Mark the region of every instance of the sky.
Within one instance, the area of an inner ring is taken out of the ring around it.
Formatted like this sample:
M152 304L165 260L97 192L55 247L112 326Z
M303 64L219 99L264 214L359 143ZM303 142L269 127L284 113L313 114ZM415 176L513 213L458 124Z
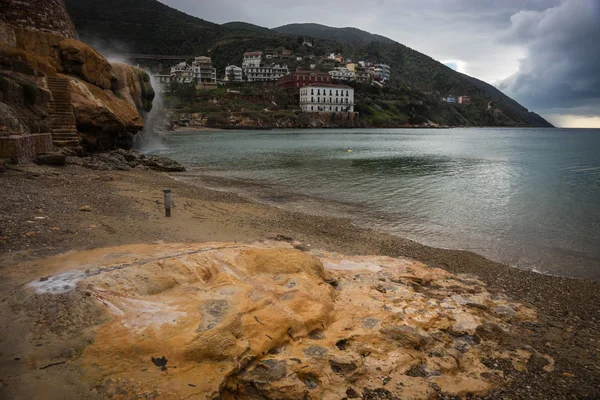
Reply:
M354 27L373 33L381 34L434 58L459 71L491 83L529 109L538 113L557 126L568 127L600 127L600 0L330 0L326 2L319 0L254 0L243 2L236 0L159 0L167 5L211 22L222 23L233 21L243 21L270 28L292 23L312 22L337 27Z

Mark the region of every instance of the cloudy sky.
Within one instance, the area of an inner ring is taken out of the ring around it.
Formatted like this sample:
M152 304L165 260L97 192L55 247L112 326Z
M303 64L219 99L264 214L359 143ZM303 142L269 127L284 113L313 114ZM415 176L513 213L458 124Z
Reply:
M162 0L160 1L187 13L217 23L244 21L271 28L295 22L312 22L338 27L350 26L386 36L445 63L458 70L493 84L530 109L539 113L558 126L589 127L600 127L600 0L330 0L326 2L319 0L254 0L243 2L235 0Z

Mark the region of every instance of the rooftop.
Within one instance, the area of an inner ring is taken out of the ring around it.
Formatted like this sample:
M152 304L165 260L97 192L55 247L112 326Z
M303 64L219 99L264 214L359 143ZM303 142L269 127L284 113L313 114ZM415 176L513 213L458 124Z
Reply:
M298 70L294 72L291 74L300 75L304 75L308 74L308 75L312 74L317 75L328 76L329 74L325 72L320 71L308 70Z
M330 84L324 83L313 83L307 86L312 87L322 87L340 89L350 89L354 90L355 89L347 85Z
M244 53L244 56L255 56L264 54L261 52L263 51L256 51L252 52L248 52Z

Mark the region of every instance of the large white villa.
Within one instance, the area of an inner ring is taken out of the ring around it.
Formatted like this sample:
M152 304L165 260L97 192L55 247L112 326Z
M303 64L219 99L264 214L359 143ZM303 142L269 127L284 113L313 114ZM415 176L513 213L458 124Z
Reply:
M354 90L351 86L320 83L315 83L300 89L300 106L303 111L308 112L354 112Z

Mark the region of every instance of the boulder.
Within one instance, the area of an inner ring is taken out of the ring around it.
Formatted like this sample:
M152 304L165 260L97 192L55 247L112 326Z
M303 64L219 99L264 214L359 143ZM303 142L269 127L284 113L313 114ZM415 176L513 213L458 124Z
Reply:
M181 164L165 157L141 154L132 150L117 149L106 153L96 153L84 158L68 157L67 163L81 165L94 170L130 170L135 167L140 166L146 167L153 170L165 172L180 172L185 171L185 167Z
M34 160L36 164L41 165L49 165L64 166L66 163L66 156L61 153L52 153L46 154L38 155L35 160Z
M128 131L137 132L143 128L144 122L134 104L119 98L109 90L105 90L77 78L69 76L71 97L76 119L77 128L89 145L99 150L113 149L119 135Z
M488 340L492 341L501 342L507 337L506 333L497 323L487 322L482 324L477 327L475 332L476 336L483 340Z
M116 77L112 71L112 67L108 61L92 48L84 43L73 39L64 39L59 43L61 63L65 74L74 75L95 86L101 89L110 90Z
M83 166L95 170L122 170L126 171L131 170L131 166L127 163L125 159L122 155L112 152L108 153L104 153L96 154L90 157L84 158Z
M117 93L119 97L126 100L134 105L141 114L150 112L155 93L150 81L150 77L147 72L139 68L129 65L115 62L111 64L114 72L117 78L113 85L113 90Z

